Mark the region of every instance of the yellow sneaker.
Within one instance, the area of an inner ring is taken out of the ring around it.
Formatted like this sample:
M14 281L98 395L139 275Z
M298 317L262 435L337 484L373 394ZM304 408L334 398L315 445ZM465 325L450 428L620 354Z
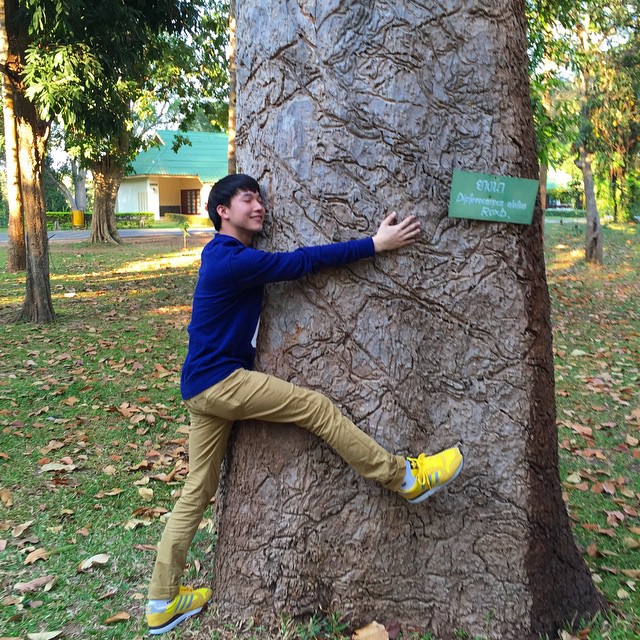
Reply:
M149 634L154 635L158 635L166 632L172 629L186 619L199 613L211 598L213 593L211 589L207 588L193 589L189 587L180 586L178 595L166 606L159 607L148 604L146 610L146 617L149 628Z
M415 479L413 486L404 490L400 490L399 494L412 503L416 504L422 502L455 479L462 469L464 460L462 453L458 447L453 447L431 456L422 453L416 458L407 457L412 473Z

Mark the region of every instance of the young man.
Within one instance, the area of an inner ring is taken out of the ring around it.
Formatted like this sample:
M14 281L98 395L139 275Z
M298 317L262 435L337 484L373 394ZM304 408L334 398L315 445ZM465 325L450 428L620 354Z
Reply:
M299 425L326 441L358 474L381 483L413 503L419 503L452 481L462 469L463 457L457 446L429 457L422 453L415 459L392 455L347 419L325 396L253 370L264 284L271 282L293 280L324 268L336 267L412 244L420 233L420 224L413 215L395 225L395 212L383 220L374 237L300 249L292 252L269 253L250 248L255 235L262 231L265 213L258 183L248 175L236 174L225 177L213 186L208 201L208 212L218 232L202 251L202 262L194 294L188 351L181 375L181 393L190 414L189 471L181 496L172 511L160 543L150 587L146 613L150 634L162 634L199 611L213 597L211 588L190 589L179 585L187 553L204 512L218 486L219 474L229 434L235 421L252 419Z

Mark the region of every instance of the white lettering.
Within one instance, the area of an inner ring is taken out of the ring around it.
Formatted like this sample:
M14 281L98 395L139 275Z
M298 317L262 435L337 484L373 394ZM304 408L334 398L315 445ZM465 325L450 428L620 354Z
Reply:
M497 218L495 217L503 218L507 216L507 213L504 208L498 209L483 206L481 210L481 215L491 218Z
M492 193L505 193L506 183L492 180L480 179L476 183L476 189L479 191L484 191Z

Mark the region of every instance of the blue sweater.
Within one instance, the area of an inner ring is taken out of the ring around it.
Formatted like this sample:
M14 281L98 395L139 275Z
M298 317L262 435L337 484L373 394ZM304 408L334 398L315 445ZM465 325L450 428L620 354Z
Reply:
M198 281L195 288L189 332L189 345L181 376L181 392L183 399L192 398L240 368L253 369L264 285L270 282L294 280L322 269L341 266L360 259L373 256L375 252L372 238L298 249L292 252L270 253L247 247L235 238L218 233L203 249Z

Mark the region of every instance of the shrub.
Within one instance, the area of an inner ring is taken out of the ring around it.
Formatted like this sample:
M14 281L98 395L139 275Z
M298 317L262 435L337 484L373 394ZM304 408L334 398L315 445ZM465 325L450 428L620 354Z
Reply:
M567 218L586 218L586 211L583 209L559 208L547 208L544 215L549 216Z
M213 224L209 217L205 217L196 215L189 215L173 213L169 213L165 215L165 219L176 223L176 226L182 228L182 226L185 222L188 224L188 228L212 228Z
M115 215L117 228L132 228L149 227L153 226L154 216L153 212L117 212ZM47 212L46 217L48 230L54 230L57 221L58 229L72 229L72 211L66 211L64 212ZM85 228L91 227L92 212L85 212L84 216Z

